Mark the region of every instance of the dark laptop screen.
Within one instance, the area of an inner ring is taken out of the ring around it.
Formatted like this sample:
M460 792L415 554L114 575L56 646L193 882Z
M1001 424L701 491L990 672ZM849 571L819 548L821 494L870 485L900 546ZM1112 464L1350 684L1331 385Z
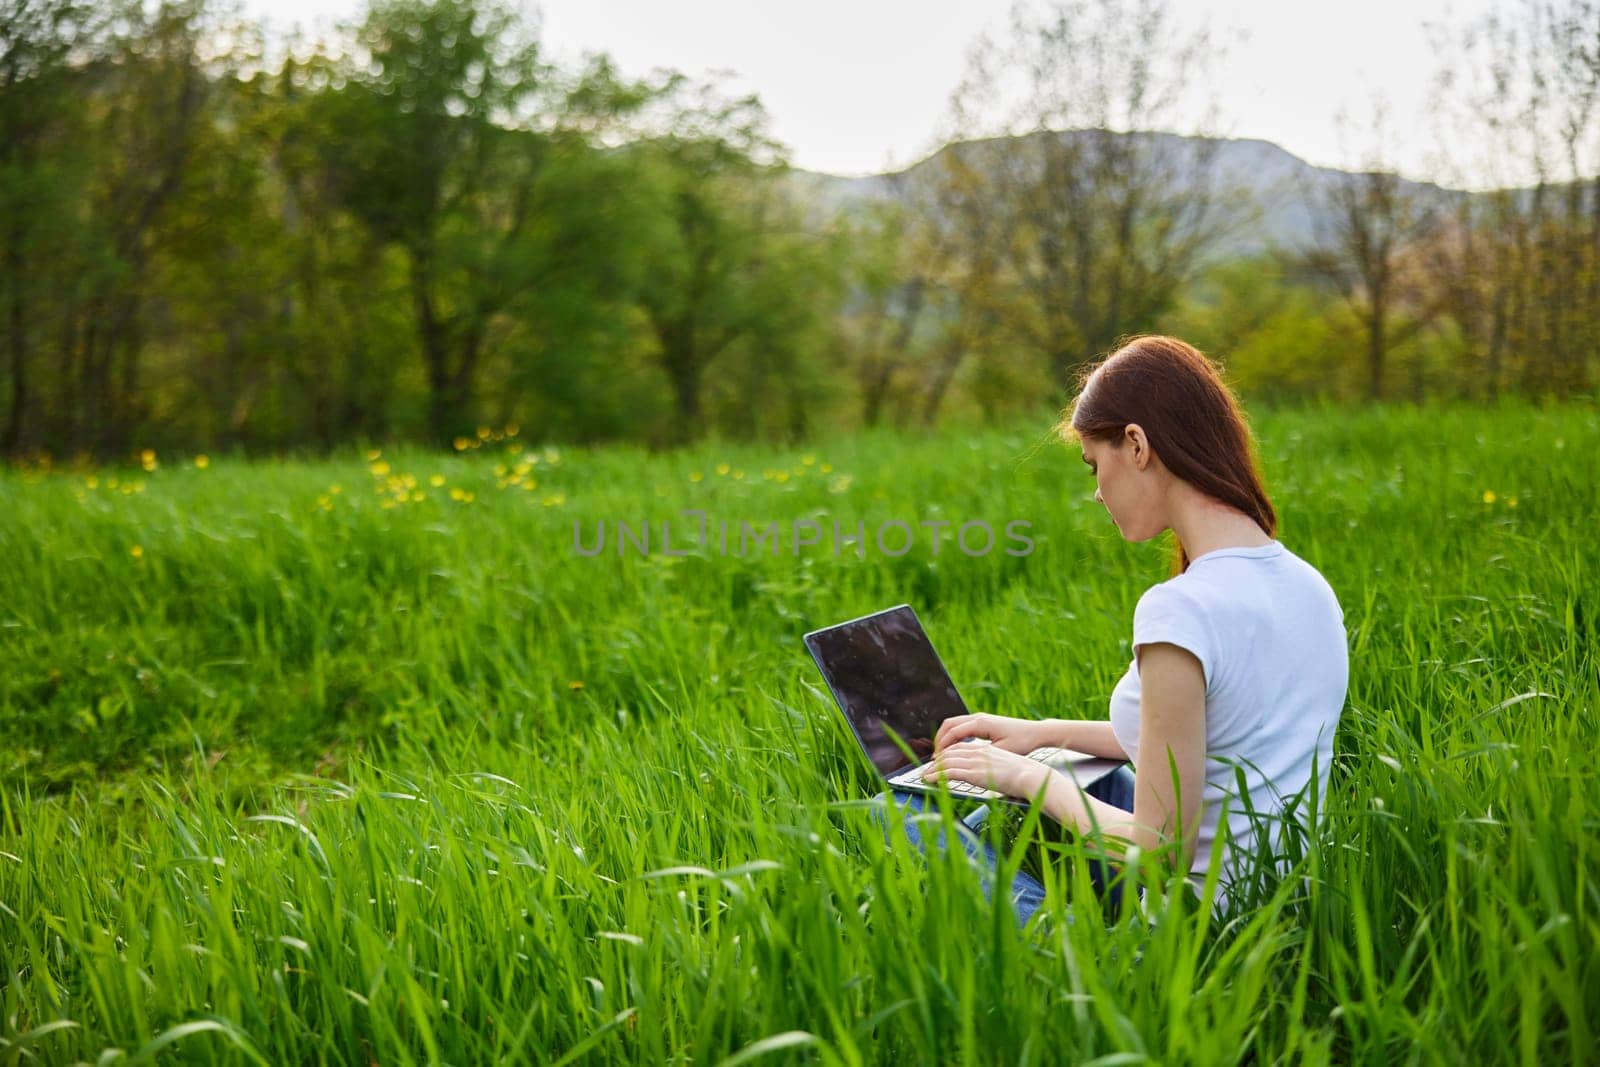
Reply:
M932 757L934 736L941 721L968 712L911 608L902 606L806 635L806 643L849 722L874 765L887 776L908 763L886 729L892 729L923 762Z

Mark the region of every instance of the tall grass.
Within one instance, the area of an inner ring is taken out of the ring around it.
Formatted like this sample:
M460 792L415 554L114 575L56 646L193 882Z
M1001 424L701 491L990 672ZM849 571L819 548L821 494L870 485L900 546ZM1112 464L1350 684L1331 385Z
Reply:
M1099 717L1128 656L1133 602L1167 567L1162 547L1120 542L1075 451L1042 442L1046 418L1008 430L921 439L869 433L793 454L711 444L678 454L520 450L505 437L452 457L410 452L315 463L195 465L165 456L156 470L0 474L0 1062L819 1062L1589 1062L1600 995L1597 586L1600 422L1592 408L1279 413L1257 426L1287 545L1323 570L1346 607L1353 679L1320 837L1292 878L1218 918L1174 905L1104 922L1071 863L1051 868L1043 920L1023 931L983 898L977 873L954 856L934 862L877 828L867 775L798 641L802 631L904 600L914 604L972 705L1009 714ZM578 555L572 525L672 520L678 546L690 507L731 523L823 519L823 545L771 555ZM936 558L924 528L907 556L833 554L832 519L843 523L1029 520L1032 555L964 555L947 527Z

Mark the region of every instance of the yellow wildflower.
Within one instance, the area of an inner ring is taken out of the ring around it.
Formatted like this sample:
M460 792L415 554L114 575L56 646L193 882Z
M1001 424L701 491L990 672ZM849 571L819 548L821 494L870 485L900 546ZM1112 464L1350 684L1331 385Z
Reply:
M1517 497L1513 496L1507 498L1506 505L1511 508L1515 508L1518 502Z
M703 475L701 471L696 470L691 472L688 477L692 483L700 483L703 479Z
M445 477L441 474L436 473L429 477L429 484L435 488L443 486L446 481Z
M814 465L816 462L816 457L812 454L807 454L803 456L801 461L803 465L808 466Z
M1495 493L1491 490L1485 490L1482 496L1483 504L1490 505L1494 504L1497 498Z
M369 462L376 462L381 456L381 450L377 449L372 449L367 452L366 457Z
M519 431L519 424L512 422L506 425L504 432L506 437L516 437Z
M459 436L452 441L453 446L456 451L464 451L472 444L467 438Z
M391 467L387 462L378 462L373 464L370 468L371 473L376 477L382 477L390 473Z
M724 476L728 475L731 468L729 464L725 463L719 463L716 467L716 473L720 476Z
M141 545L136 544L130 547L130 554L133 558L138 559L143 557L144 551Z
M92 475L86 478L86 486L90 489L96 489L99 485L99 481L98 477Z
M834 469L832 464L824 462L820 465L819 469L821 473L826 474L831 473Z
M330 486L328 492L333 495L339 495L342 491L342 486L336 483L331 485Z
M196 468L203 470L208 468L210 464L210 459L208 455L204 454L199 454L194 457L193 463Z
M481 426L477 430L477 437L481 440L487 440L491 435L492 431L489 427Z
M573 680L568 683L569 690L575 691L582 690L585 686L584 682L577 680Z

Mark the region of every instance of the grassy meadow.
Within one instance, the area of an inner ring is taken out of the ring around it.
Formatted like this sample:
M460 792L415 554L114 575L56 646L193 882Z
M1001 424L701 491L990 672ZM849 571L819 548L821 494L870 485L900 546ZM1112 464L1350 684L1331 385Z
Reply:
M1128 656L1133 604L1168 568L1164 546L1121 542L1076 451L1047 440L1048 420L923 438L867 433L792 452L708 443L677 453L553 448L497 428L447 454L390 449L270 464L149 454L125 469L0 472L0 1063L1077 1063L1590 1062L1600 1008L1600 481L1600 417L1594 407L1263 412L1256 429L1285 544L1323 570L1345 608L1353 668L1322 833L1294 878L1215 918L1175 902L1103 920L1067 850L1051 870L1046 912L1023 931L983 898L974 870L883 839L865 801L875 787L799 640L803 631L903 601L913 604L974 708L1028 716L1099 717ZM810 518L824 531L817 546L739 553L737 528ZM706 512L710 542L681 556L659 551L660 523L670 519L675 550L695 542L686 508ZM955 527L981 519L1000 535L987 555L961 552ZM915 527L909 553L885 555L871 536L887 520ZM616 521L651 525L651 553L616 552ZM869 532L864 558L832 545L833 521ZM1004 525L1029 522L1030 555L1006 555ZM924 522L947 521L937 555Z

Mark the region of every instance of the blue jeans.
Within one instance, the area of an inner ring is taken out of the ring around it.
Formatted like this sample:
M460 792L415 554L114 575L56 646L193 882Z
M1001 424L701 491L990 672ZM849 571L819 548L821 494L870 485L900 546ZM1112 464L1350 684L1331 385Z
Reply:
M993 874L998 864L995 849L978 835L991 810L985 804L958 821L956 831L964 849L980 866L982 885L986 898L993 898ZM1122 810L1133 811L1135 779L1131 770L1125 764L1084 789L1085 793ZM1019 924L1026 924L1045 900L1045 888L1038 879L1020 869L1013 877L1009 896ZM879 799L899 805L904 814L904 830L909 841L927 852L928 846L915 816L929 809L930 794L896 791L880 794ZM1118 907L1122 885L1113 881L1115 873L1099 860L1089 860L1089 873L1096 892L1113 911ZM937 833L935 843L941 852L947 847L942 827ZM886 837L891 827L886 820L883 825Z

